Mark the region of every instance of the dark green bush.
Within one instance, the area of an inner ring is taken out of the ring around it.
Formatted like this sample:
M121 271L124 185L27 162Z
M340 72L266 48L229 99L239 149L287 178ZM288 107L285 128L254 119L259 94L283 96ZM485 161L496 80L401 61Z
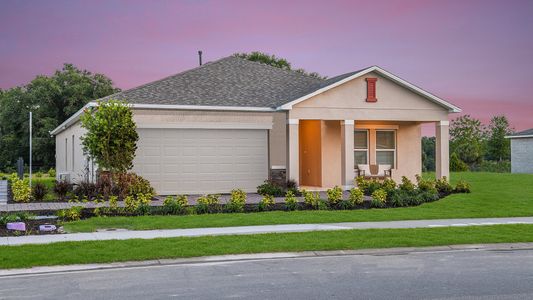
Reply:
M257 187L257 193L263 196L268 195L270 195L274 197L282 197L283 195L283 191L282 187L272 181L268 180L265 180L264 183Z
M455 152L450 155L450 170L456 172L461 172L468 171L469 169L468 165L460 159L458 155Z

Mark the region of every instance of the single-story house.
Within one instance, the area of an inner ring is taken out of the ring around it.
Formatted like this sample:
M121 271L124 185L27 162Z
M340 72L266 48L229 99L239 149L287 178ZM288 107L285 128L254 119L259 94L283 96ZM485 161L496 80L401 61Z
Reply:
M421 124L434 122L436 130L436 177L449 176L449 127L448 114L462 111L458 107L377 66L370 67L327 79L322 79L231 56L205 64L199 67L100 99L122 99L131 104L140 137L133 170L150 181L159 194L225 193L236 187L249 192L256 192L256 187L268 178L284 181L290 179L302 186L327 188L338 185L347 188L352 187L357 168L368 169L369 164L380 172L387 166L393 179L400 180L403 175L412 179L421 172ZM94 166L82 152L80 138L84 133L78 120L84 109L97 106L97 102L91 102L50 133L56 137L56 165L58 177L75 181L94 173Z
M509 138L511 143L511 173L528 173L533 174L533 128L531 129L525 130L505 137Z

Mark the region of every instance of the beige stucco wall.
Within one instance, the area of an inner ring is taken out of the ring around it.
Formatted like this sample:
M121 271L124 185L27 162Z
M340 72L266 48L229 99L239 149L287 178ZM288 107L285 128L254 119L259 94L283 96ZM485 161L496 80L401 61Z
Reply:
M76 122L76 123L64 130L55 137L56 141L56 167L57 179L61 174L65 173L69 174L72 182L79 182L83 177L87 158L83 153L80 137L85 133L85 129L81 128L80 122ZM72 144L74 138L74 149L73 151Z
M287 157L287 112L277 112L272 114L273 118L273 123L272 128L269 133L269 140L270 166L277 168L286 168L287 161L286 157Z
M322 187L332 187L336 185L341 185L341 148L342 144L341 133L341 125L340 121L322 121L322 135L321 139L322 143L322 161L324 162L322 168Z
M312 119L335 120L376 120L385 121L389 120L400 121L431 121L448 120L448 111L444 108L413 92L373 72L367 75L357 78L295 105L289 112L289 119ZM366 77L375 77L379 79L376 84L377 102L373 103L366 102Z

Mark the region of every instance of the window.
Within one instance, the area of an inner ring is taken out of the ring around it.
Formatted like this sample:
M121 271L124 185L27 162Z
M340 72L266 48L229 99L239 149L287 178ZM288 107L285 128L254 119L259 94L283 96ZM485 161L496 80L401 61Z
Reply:
M368 156L368 146L369 142L368 137L368 130L355 130L354 133L354 163L356 168L358 164L368 164L369 157Z
M395 167L396 147L396 135L394 130L376 130L376 164L386 164L390 165L394 168Z

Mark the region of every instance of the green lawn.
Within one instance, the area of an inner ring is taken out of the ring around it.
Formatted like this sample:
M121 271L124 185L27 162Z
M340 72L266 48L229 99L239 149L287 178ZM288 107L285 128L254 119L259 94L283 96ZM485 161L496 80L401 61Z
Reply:
M212 255L281 252L360 249L468 244L491 243L533 242L533 225L498 225L492 226L454 227L407 229L379 229L272 234L219 236L172 238L145 240L136 239L119 241L115 240L105 241L65 242L41 245L0 246L0 268L23 268L38 266L116 262L171 258L180 258Z
M65 224L65 229L70 232L89 232L101 228L123 228L135 230L183 228L218 227L253 225L305 223L356 222L393 220L461 218L533 216L533 175L524 174L480 173L453 173L451 177L453 183L460 179L468 181L472 186L472 194L454 194L436 202L424 204L416 207L343 211L306 211L286 212L278 211L274 212L254 213L176 216L109 217L105 218L93 218Z

